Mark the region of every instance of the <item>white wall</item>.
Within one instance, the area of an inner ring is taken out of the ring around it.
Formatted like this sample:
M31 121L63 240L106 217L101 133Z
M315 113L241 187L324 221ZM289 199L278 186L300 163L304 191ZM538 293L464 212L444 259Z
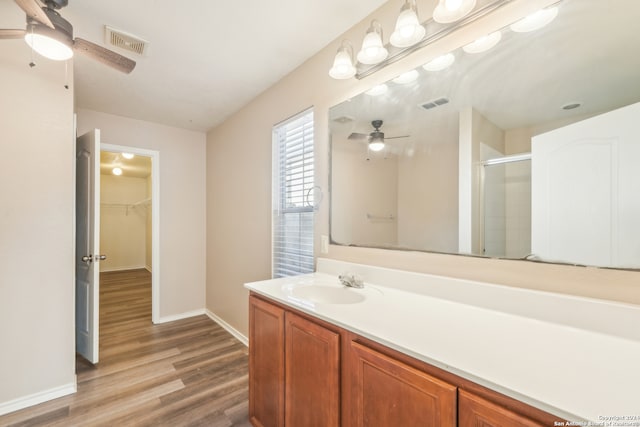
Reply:
M74 290L74 206L75 190L73 116L73 88L64 89L64 64L43 60L33 69L28 68L30 57L23 40L3 40L0 44L0 413L6 412L11 402L52 390L62 393L73 391L75 383Z
M147 187L147 178L117 176L110 174L103 174L101 178L101 189L100 200L101 204L100 221L100 254L107 254L107 259L99 263L101 272L145 268L147 260L147 224L150 217L150 204L136 204L148 198Z
M248 322L247 292L243 287L243 282L271 278L271 130L273 125L309 107L314 107L317 182L325 192L325 198L316 217L316 253L320 254L320 236L329 233L328 172L328 108L375 85L386 81L407 70L420 66L433 58L485 35L489 28L499 28L513 21L516 16L523 16L551 3L551 0L517 0L508 4L497 13L467 27L455 35L441 40L362 80L335 81L326 74L342 38L359 41L373 18L379 19L384 28L392 28L400 6L394 2L388 2L250 103L207 134L207 308L246 335ZM515 261L483 259L461 256L336 246L331 244L329 253L321 255L342 260L493 282L501 284L570 293L640 303L640 295L637 291L638 273L589 269ZM433 10L436 1L418 0L418 6L424 20L426 11Z
M160 282L160 317L175 316L204 308L205 294L206 251L205 230L206 226L205 187L205 145L206 137L204 133L186 130L79 108L78 113L78 135L95 128L101 129L102 143L127 146L159 151L160 183L160 256L159 262Z

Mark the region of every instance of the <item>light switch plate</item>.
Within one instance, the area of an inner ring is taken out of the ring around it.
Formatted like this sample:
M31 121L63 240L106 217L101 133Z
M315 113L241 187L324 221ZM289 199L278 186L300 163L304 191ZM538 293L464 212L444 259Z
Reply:
M329 250L329 239L327 235L321 235L321 253L324 254L328 254Z

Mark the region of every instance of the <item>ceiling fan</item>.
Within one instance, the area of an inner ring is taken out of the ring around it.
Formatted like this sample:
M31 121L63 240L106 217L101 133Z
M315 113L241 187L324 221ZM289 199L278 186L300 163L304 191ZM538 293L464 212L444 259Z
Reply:
M13 39L24 38L28 45L41 55L54 60L65 60L71 58L76 51L124 73L131 73L136 65L135 61L121 55L96 44L80 38L73 38L73 26L58 13L59 9L67 6L69 0L44 0L44 7L36 0L14 0L27 16L27 24L26 29L0 29L0 39Z
M385 146L385 134L379 130L383 124L383 120L373 120L371 124L375 130L368 134L358 133L351 133L348 138L352 140L357 140L368 139L369 149L373 151L381 151ZM408 135L402 135L400 136L387 137L386 139L390 139L405 138L410 136Z

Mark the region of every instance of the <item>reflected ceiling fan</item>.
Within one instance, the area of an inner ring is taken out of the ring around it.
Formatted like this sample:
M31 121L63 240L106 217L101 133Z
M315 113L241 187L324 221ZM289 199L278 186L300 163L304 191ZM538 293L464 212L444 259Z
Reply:
M358 133L351 133L348 138L352 140L368 140L368 145L370 150L375 151L381 151L385 146L385 134L379 130L383 124L383 120L373 120L371 123L374 129L374 131L368 134ZM410 136L408 135L402 135L400 136L387 137L386 139L392 139L405 138Z
M67 6L69 0L44 0L44 7L36 0L14 0L27 16L27 24L26 29L0 29L0 39L13 39L24 38L31 48L41 55L53 60L66 60L72 57L75 51L82 54L124 73L131 73L136 65L134 61L115 52L81 38L73 38L73 26L58 13L59 9Z

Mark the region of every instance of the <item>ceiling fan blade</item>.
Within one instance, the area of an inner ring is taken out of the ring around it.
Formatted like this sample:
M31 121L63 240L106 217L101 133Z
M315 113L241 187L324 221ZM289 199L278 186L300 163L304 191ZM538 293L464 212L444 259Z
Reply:
M37 0L15 0L19 7L30 17L53 29L55 29L53 24L38 2Z
M385 137L385 140L389 139L393 139L406 138L411 136L409 135L403 135L399 136L395 136L389 137Z
M124 73L128 74L132 72L136 65L136 62L124 56L96 44L80 38L75 38L73 46L74 50L102 63Z
M17 39L24 38L25 33L27 32L23 29L0 29L0 39Z
M348 137L348 139L355 140L367 139L370 136L367 134L358 133L354 132L355 133L351 133Z

